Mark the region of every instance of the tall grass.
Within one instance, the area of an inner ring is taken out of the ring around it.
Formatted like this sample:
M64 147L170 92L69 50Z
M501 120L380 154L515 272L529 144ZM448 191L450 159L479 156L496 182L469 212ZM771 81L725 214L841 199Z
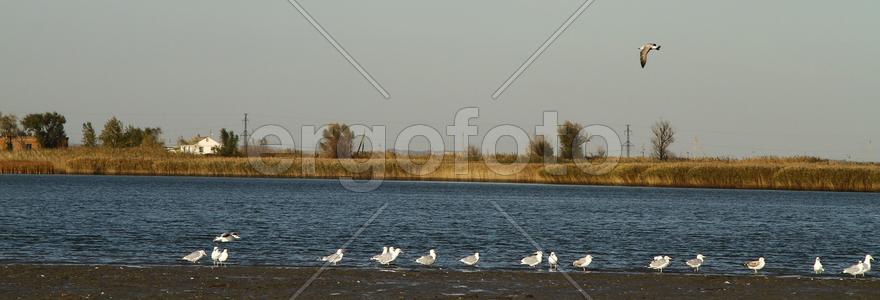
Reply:
M410 157L414 166L410 169L398 162L395 153L373 153L384 160L311 158L305 160L300 156L287 155L264 157L263 162L268 165L289 162L291 167L278 174L266 174L255 169L245 157L217 157L170 153L160 149L134 148L130 149L70 148L71 149L12 152L0 152L0 173L33 174L76 174L209 176L316 178L350 177L364 179L376 177L393 180L431 180L611 185L674 187L776 189L830 191L880 192L880 164L838 162L810 157L763 157L743 159L717 158L678 159L674 161L662 162L644 158L622 159L610 173L599 175L588 175L573 163L544 164L533 160L529 163L517 164L515 155L494 155L497 162L469 161L465 174L457 174L454 162L462 157L455 155ZM430 171L425 163L431 159L441 161L436 170ZM313 164L314 170L305 167Z

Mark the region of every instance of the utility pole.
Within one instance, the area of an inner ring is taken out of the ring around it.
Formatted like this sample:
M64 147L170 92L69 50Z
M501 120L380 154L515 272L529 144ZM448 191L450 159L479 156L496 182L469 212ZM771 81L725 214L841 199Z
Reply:
M248 120L247 113L246 114L245 112L243 121L244 123L244 131L242 135L244 140L244 149L245 155L248 155L248 140L249 142L248 133L248 127L247 129L248 124Z
M630 141L630 135L631 133L630 126L628 123L626 126L625 136L626 134L626 142L624 145L624 146L626 149L626 157L629 158L630 158L630 150L632 146L631 142Z

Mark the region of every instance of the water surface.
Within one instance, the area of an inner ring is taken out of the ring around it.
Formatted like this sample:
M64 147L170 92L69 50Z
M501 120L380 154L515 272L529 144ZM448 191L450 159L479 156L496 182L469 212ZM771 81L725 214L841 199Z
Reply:
M596 256L593 267L603 271L642 271L654 255L669 255L675 259L671 271L688 271L682 262L700 252L708 257L703 271L708 273L745 274L742 262L763 255L767 260L767 274L801 275L810 273L814 256L821 256L827 270L836 273L868 253L879 254L880 194L771 191L651 188L436 182L388 182L372 193L349 192L332 180L264 179L169 177L0 175L0 263L149 264L178 264L180 257L196 249L211 250L213 236L230 229L242 233L243 241L227 244L233 265L319 266L318 256L330 254L348 240L386 202L389 206L350 244L343 265L362 268L377 268L368 258L378 253L385 244L405 249L397 264L405 268L416 267L412 260L432 248L437 249L439 266L465 269L457 260L478 250L481 254L480 268L519 269L518 260L536 249L492 204L496 203L542 247L556 252L565 264L588 253Z

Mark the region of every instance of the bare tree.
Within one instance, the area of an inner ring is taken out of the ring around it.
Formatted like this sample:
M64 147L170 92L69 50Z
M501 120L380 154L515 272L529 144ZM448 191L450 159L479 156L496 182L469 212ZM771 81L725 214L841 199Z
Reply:
M329 158L351 158L354 135L348 125L339 123L328 124L330 125L323 131L323 137L320 146L322 156Z
M467 154L468 160L473 161L478 161L482 159L482 154L479 148L475 145L469 145L467 149Z
M651 140L653 151L652 155L657 159L662 160L667 160L670 158L671 154L669 147L675 140L674 135L674 130L669 121L663 120L661 119L652 126L652 130L653 136Z
M542 136L537 136L531 140L529 146L529 156L533 159L543 159L551 157L554 155L554 150L551 144Z

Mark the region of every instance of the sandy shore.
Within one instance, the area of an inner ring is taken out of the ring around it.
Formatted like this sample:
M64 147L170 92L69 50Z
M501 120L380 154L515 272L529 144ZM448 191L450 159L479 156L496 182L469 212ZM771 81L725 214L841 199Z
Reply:
M288 299L319 269L313 268L263 267L232 266L214 269L202 266L160 266L138 267L131 266L3 265L0 269L0 294L4 298L36 299L99 298L235 298ZM332 298L501 298L577 299L583 297L559 272L487 271L468 272L444 270L381 270L342 268L330 268L323 272L301 295L301 299ZM841 298L880 299L880 280L862 279L707 275L592 273L570 272L571 277L594 299L621 299L646 298L653 299L710 298L719 299L786 298L837 299Z

